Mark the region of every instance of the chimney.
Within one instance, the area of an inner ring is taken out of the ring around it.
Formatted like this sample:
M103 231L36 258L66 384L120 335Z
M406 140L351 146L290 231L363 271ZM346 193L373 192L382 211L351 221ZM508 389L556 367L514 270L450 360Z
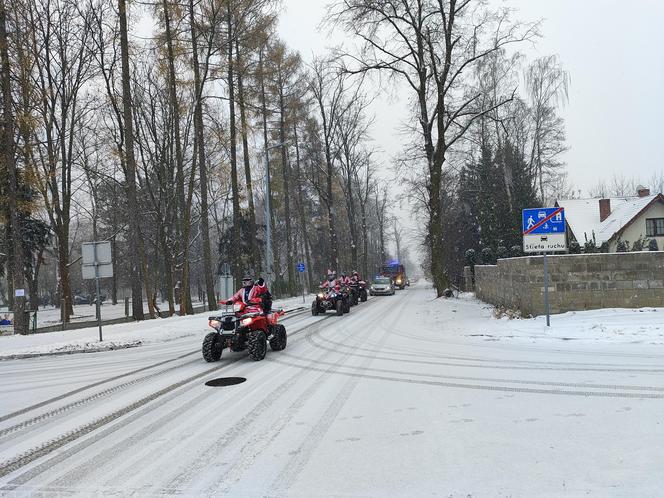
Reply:
M646 197L650 195L650 191L649 188L641 186L638 186L637 189L637 194L639 198L641 198Z
M610 199L600 199L599 202L600 222L602 222L610 216L611 212L611 210Z

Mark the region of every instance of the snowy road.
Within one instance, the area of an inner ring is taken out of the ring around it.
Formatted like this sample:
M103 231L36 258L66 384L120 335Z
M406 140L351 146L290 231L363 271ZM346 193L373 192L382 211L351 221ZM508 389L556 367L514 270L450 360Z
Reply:
M256 364L242 354L224 352L220 363L206 364L199 353L202 335L125 350L0 362L0 494L35 494L145 496L469 496L658 496L664 486L661 458L664 453L664 352L662 345L576 343L572 341L493 341L487 317L478 317L477 303L460 300L432 301L433 291L422 286L362 304L345 317L299 315L284 321L289 333L288 347ZM222 377L245 377L247 382L229 387L206 387L205 381Z

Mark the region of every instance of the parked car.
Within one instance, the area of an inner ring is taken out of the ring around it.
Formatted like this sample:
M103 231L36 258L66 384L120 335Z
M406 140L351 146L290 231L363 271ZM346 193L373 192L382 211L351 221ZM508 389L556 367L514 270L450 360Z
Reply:
M380 276L373 279L369 291L371 296L380 295L395 295L395 288L391 278L383 276Z
M97 297L93 296L88 297L80 295L75 295L73 298L73 304L76 305L90 304L91 305L96 304L96 298ZM100 304L102 303L106 300L106 296L102 293Z

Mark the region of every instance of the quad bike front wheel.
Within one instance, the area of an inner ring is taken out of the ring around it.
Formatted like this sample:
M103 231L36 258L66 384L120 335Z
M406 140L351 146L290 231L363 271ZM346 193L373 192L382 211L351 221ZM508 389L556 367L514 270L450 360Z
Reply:
M312 306L312 316L318 316L320 312L320 310L317 301L313 301Z
M270 348L274 351L280 351L286 348L287 342L287 337L286 328L280 324L273 327L272 336L269 342Z
M344 313L349 313L351 308L351 303L350 298L347 297L347 298L343 300L344 304Z
M344 305L342 300L340 299L339 298L336 302L336 315L338 316L342 316L344 313Z
M202 355L206 362L213 362L217 361L221 358L223 347L219 335L215 332L209 332L205 337L202 346Z
M263 360L265 358L267 350L267 341L266 336L264 332L260 330L256 330L249 332L247 340L247 347L249 356L252 360L257 361Z
M367 293L368 292L364 289L363 289L360 294L360 301L362 302L366 302L368 298Z

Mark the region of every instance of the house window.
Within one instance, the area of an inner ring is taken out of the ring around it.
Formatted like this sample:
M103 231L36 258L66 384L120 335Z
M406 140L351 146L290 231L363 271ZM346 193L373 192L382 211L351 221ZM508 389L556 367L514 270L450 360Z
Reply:
M659 237L664 236L664 218L654 218L652 219L646 219L646 235L649 237Z

